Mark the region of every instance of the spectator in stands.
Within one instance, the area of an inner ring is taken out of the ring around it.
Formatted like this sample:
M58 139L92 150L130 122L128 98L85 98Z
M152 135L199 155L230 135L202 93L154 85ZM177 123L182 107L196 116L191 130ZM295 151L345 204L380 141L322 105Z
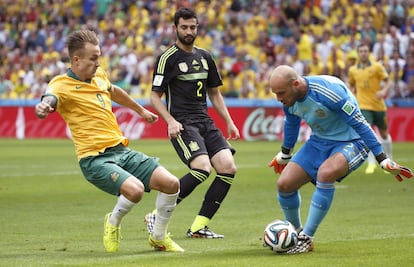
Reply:
M405 14L405 9L401 2L401 0L389 0L389 3L387 7L388 11L387 15L388 17L388 21L390 25L393 25L399 28L404 24Z
M229 72L226 78L223 77L223 92L225 98L239 98L240 94L241 82L237 76L237 75L232 72ZM224 83L225 84L227 85L224 86Z
M401 97L405 98L412 99L414 100L414 76L410 76L407 84L405 90L402 91Z
M6 99L9 98L12 91L14 89L13 86L12 82L10 80L6 79L4 74L0 72L0 98Z
M35 62L50 70L53 75L65 72L66 64L62 65L62 57L66 57L63 46L67 33L81 27L97 29L98 35L102 42L102 64L107 64L109 68L116 66L112 60L119 60L126 48L133 49L133 53L140 53L145 50L150 63L163 50L173 42L175 36L169 23L176 8L182 5L191 5L195 10L206 11L206 15L200 17L200 38L198 42L210 45L213 56L218 57L223 50L227 56L226 62L236 62L241 51L255 59L261 64L268 61L268 56L273 57L278 64L288 62L297 49L301 63L309 64L313 57L310 52L313 46L318 47L319 60L326 64L329 42L343 51L343 61L348 52L356 48L361 41L373 41L374 32L379 33L386 39L387 46L399 46L401 56L407 59L410 36L414 27L414 4L398 0L376 1L347 1L343 0L305 1L296 0L292 1L232 1L232 6L220 5L219 1L189 1L174 3L170 1L114 1L110 0L84 1L63 1L63 7L59 6L60 1L30 3L22 9L20 1L10 2L0 24L0 64L4 66L19 63L22 68L26 65L33 69L38 67L30 62ZM329 35L325 40L320 39L325 31ZM202 41L203 29L208 41ZM274 65L260 65L260 68L269 68ZM308 71L313 72L310 64ZM387 27L390 20L391 26Z
M391 98L398 98L404 95L403 91L406 85L402 79L403 71L404 67L406 63L406 60L401 57L398 49L394 49L392 56L388 62L390 77L390 78L392 82L390 93L388 97Z

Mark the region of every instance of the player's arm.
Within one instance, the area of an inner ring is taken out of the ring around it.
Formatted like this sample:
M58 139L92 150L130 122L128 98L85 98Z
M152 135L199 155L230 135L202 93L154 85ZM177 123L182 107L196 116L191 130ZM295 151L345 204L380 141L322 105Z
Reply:
M159 115L165 120L167 124L168 132L169 137L173 138L177 138L180 134L180 132L184 129L181 123L175 120L175 118L170 114L162 100L162 95L164 94L160 91L154 91L154 89L151 93L150 100L152 106Z
M43 119L47 117L49 113L55 112L57 104L57 100L55 96L51 95L45 95L44 97L43 95L41 102L36 105L35 108L35 112L36 116L40 119Z
M353 94L356 94L356 84L354 76L354 73L352 67L351 68L349 71L348 83L348 87Z
M384 84L381 90L377 92L377 98L380 99L385 99L387 96L391 88L392 84L392 83L391 79L387 78L383 80L384 82Z
M293 155L293 150L297 140L302 119L299 117L290 113L286 107L284 107L285 116L284 127L284 136L283 143L281 149L275 156L267 165L274 168L275 173L281 173L291 159Z
M240 138L240 134L238 129L234 123L226 106L223 98L220 92L217 87L213 87L215 88L209 88L208 93L209 98L213 106L223 120L226 122L228 134L228 139L234 139L236 140Z
M389 93L392 86L392 80L391 80L387 71L384 66L378 63L378 75L382 78L383 84L382 89L378 91L376 96L377 96L378 99L385 99Z
M112 84L110 89L109 90L111 95L111 99L115 102L121 105L129 108L133 110L137 113L146 121L150 123L156 122L158 120L158 116L145 108L137 102L121 88L117 86Z
M413 176L413 172L409 168L400 165L387 157L387 155L383 152L383 148L376 137L374 132L368 123L365 119L357 106L353 107L355 108L352 114L346 112L346 110L353 110L344 105L350 105L349 100L343 104L343 108L339 111L342 116L347 123L358 133L361 138L370 149L375 156L377 161L382 168L395 176L398 181L402 181L404 176L406 178L410 178Z

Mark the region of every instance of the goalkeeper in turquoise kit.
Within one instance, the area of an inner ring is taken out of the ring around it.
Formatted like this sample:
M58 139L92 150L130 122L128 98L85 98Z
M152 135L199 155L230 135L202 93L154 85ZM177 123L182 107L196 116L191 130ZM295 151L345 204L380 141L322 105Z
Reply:
M282 65L274 69L269 81L272 91L283 105L285 114L284 133L284 140L280 151L269 164L280 176L277 182L278 192L278 200L286 219L294 225L299 233L298 245L286 252L290 254L305 253L313 250L313 239L316 231L328 212L334 196L335 187L334 183L343 179L362 164L366 159L369 151L373 152L379 165L386 171L395 176L398 181L412 177L414 173L409 169L399 165L387 157L369 124L364 118L352 93L341 80L335 77L326 75L301 77L290 66ZM306 223L302 225L299 213L300 205L300 199L299 189L308 182L312 182L316 188L313 194ZM312 128L312 134L308 141L293 155L293 150L298 137L299 130L302 119Z

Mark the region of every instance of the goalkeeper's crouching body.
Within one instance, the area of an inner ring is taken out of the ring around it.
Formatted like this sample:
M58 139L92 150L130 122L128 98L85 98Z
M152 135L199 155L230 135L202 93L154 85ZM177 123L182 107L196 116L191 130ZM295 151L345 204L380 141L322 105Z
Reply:
M381 168L392 174L399 181L413 176L412 170L400 165L388 158L370 126L362 115L355 98L352 93L342 81L336 77L324 75L300 77L293 68L282 64L273 70L269 83L278 100L283 103L283 109L285 114L284 133L284 138L281 151L277 153L269 164L280 176L277 182L278 200L286 220L290 221L296 228L299 234L299 241L297 246L286 252L290 254L305 253L313 250L314 245L313 240L316 231L330 209L335 190L335 182L340 181L360 166L366 159L369 151L373 152ZM315 187L306 222L302 225L300 214L301 199L299 189L308 182L314 183ZM302 119L312 128L312 134L308 141L294 154L294 147L297 140Z

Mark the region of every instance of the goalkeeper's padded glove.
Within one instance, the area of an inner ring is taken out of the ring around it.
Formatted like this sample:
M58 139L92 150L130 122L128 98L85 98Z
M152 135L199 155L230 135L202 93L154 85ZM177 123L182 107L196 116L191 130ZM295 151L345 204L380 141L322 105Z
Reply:
M413 172L409 168L402 166L399 165L395 162L388 158L385 159L380 162L380 164L381 168L395 176L396 179L401 182L402 180L403 182L403 177L407 178L411 178L413 176Z
M282 151L280 151L272 160L272 161L268 163L269 168L270 167L274 167L275 174L276 173L282 173L283 170L292 157L292 154L290 153L285 153Z

